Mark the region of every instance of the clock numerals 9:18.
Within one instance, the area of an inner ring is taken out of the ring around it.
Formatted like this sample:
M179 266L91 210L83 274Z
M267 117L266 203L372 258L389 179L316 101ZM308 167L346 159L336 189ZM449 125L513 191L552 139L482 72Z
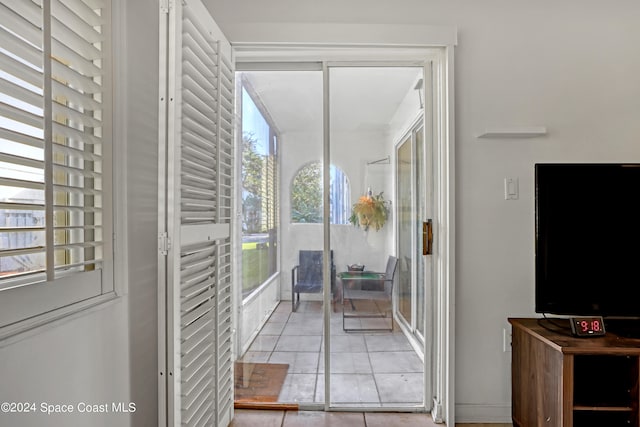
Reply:
M604 322L602 317L573 317L569 319L571 325L572 335L580 337L585 337L600 336L605 335L605 331Z

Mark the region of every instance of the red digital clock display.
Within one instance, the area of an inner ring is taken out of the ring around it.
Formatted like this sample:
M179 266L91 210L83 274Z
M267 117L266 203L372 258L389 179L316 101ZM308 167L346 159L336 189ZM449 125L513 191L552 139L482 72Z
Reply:
M569 319L571 326L572 334L579 337L600 336L604 335L606 333L602 317L573 317Z

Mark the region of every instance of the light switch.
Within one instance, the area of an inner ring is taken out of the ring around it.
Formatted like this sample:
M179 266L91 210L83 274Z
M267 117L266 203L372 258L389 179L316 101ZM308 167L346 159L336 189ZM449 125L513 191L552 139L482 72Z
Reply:
M518 178L508 178L510 177L504 179L505 200L517 200L519 197Z

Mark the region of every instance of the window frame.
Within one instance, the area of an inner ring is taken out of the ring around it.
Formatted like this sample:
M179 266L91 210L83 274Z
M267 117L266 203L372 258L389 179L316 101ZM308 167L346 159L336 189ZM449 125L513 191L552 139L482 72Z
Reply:
M125 238L116 240L115 235L126 236L126 164L126 129L123 125L126 120L125 108L115 109L116 102L122 108L127 95L124 85L120 85L114 94L114 82L116 78L124 80L125 70L115 59L117 50L122 57L126 48L122 42L125 38L122 30L125 8L116 0L105 0L101 15L103 19L100 58L102 107L101 111L102 179L102 261L95 269L87 271L72 270L58 274L50 281L44 272L0 279L0 342L27 331L48 325L54 322L116 299L127 292L127 277L126 273L127 243ZM50 114L54 102L50 90L52 78L50 61L46 61L42 73L44 88L44 115ZM45 46L53 41L51 32L53 16L50 3L45 1L42 7L43 34ZM54 142L51 132L45 129L51 121L47 118L44 122L45 133L42 146L48 151ZM122 165L123 173L114 173L115 165ZM45 48L41 54L45 59L49 49ZM54 227L50 220L45 229ZM45 186L52 186L45 178ZM44 174L52 180L53 174ZM114 143L116 139L120 142L116 147Z

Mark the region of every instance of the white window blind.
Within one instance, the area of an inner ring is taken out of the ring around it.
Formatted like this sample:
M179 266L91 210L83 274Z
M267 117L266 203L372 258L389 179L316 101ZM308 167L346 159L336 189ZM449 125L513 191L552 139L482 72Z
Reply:
M5 298L15 286L45 281L51 282L77 274L87 274L85 290L74 297L54 302L52 307L39 307L45 310L64 306L76 300L102 294L113 287L104 283L101 271L111 260L111 214L107 211L111 204L111 141L110 0L0 0L0 290Z

